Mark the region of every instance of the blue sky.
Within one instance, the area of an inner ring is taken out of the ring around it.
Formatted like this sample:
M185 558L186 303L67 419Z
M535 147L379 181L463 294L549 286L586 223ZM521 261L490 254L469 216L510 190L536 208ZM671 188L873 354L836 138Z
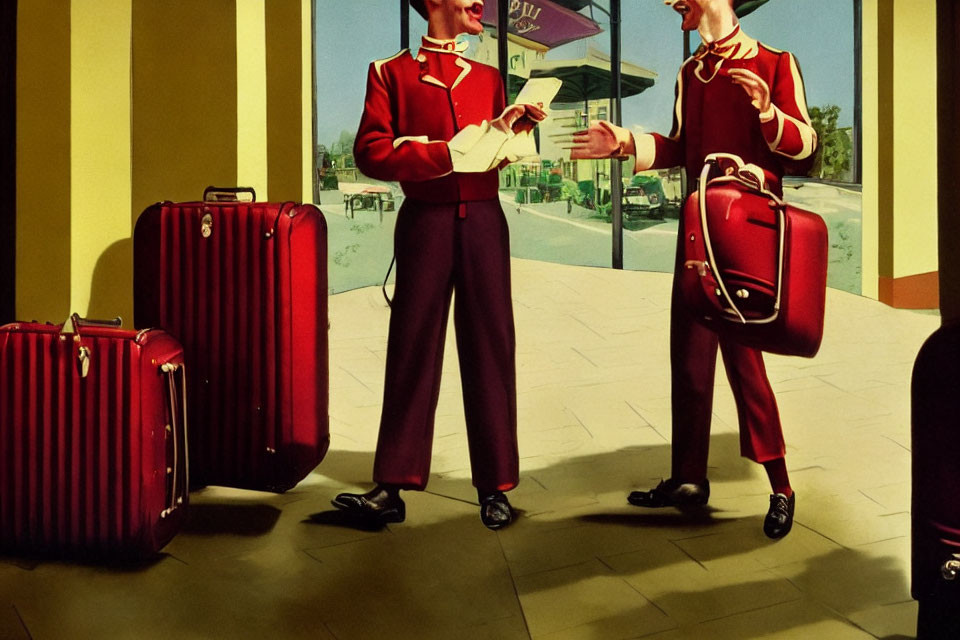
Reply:
M328 144L339 136L341 129L356 131L363 103L367 66L371 60L390 56L399 50L399 2L395 0L326 0L317 3L316 36L318 79L317 105L319 142ZM809 105L837 104L841 107L840 126L851 126L853 119L853 0L770 0L767 4L743 19L742 27L752 36L776 48L792 51L797 57L804 77ZM647 130L667 132L671 125L673 95L676 73L682 60L682 39L679 16L657 0L622 0L623 27L622 58L659 73L655 87L623 101L623 119L626 126L640 125ZM573 43L547 53L547 57L559 59L577 57L585 53L585 43ZM609 36L605 15L594 12L605 31L593 38L594 46L609 52ZM411 12L412 43L417 42L426 25L415 12ZM691 41L696 45L698 38L694 33Z

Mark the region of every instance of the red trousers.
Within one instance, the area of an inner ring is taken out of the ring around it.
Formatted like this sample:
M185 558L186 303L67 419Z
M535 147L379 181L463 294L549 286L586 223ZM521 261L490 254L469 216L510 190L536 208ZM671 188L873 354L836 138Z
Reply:
M515 334L512 309L508 226L498 200L445 204L431 204L407 198L399 210L395 232L396 284L390 320L383 406L374 470L374 482L421 490L426 486L430 467L435 412L438 398L446 327L452 291L456 290L454 316L473 482L482 492L512 489L520 480L516 428Z
M718 344L738 411L741 455L760 463L785 456L785 447L777 404L766 374L761 352L725 338L696 322L684 303L678 287L681 255L679 245L685 236L682 226L679 232L677 262L672 293L670 334L672 398L672 477L689 482L699 482L706 478L716 361Z

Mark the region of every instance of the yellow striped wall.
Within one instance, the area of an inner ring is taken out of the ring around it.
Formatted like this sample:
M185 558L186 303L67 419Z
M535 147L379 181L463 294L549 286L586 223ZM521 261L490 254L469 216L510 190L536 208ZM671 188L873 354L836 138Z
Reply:
M312 0L33 0L19 3L17 50L17 199L16 316L20 318L59 322L73 311L96 317L121 315L132 326L132 226L142 209L159 200L195 200L208 184L255 186L261 199L310 199L312 192ZM268 104L268 86L283 97L279 104Z

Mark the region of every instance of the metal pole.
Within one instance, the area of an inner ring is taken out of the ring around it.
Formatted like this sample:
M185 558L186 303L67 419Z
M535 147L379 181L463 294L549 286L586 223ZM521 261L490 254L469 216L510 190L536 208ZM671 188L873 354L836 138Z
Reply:
M410 9L409 0L401 0L400 13L400 48L405 49L409 48L409 38L410 34L409 19L409 13Z
M500 73L509 102L510 91L508 73L509 64L508 41L508 0L497 0L497 33L498 55L498 64Z
M621 105L622 98L621 84L621 0L610 0L611 68L611 111L610 115L613 125L622 126ZM612 267L616 269L623 269L622 171L622 164L620 160L612 159L610 169L611 195L612 241Z

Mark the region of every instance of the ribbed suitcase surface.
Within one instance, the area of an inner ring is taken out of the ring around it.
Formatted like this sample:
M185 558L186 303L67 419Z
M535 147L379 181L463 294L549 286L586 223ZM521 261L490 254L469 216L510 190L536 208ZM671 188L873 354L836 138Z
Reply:
M64 333L59 325L20 323L0 327L0 548L6 551L118 557L145 556L158 551L175 535L182 521L187 501L186 419L183 396L183 353L180 344L159 329L139 332L83 326L79 333Z
M320 210L311 205L237 202L197 202L177 204L161 203L148 208L139 218L135 231L135 326L162 326L183 343L190 372L188 397L191 419L191 480L195 487L210 484L281 492L294 486L321 462L329 443L328 418L326 224Z

